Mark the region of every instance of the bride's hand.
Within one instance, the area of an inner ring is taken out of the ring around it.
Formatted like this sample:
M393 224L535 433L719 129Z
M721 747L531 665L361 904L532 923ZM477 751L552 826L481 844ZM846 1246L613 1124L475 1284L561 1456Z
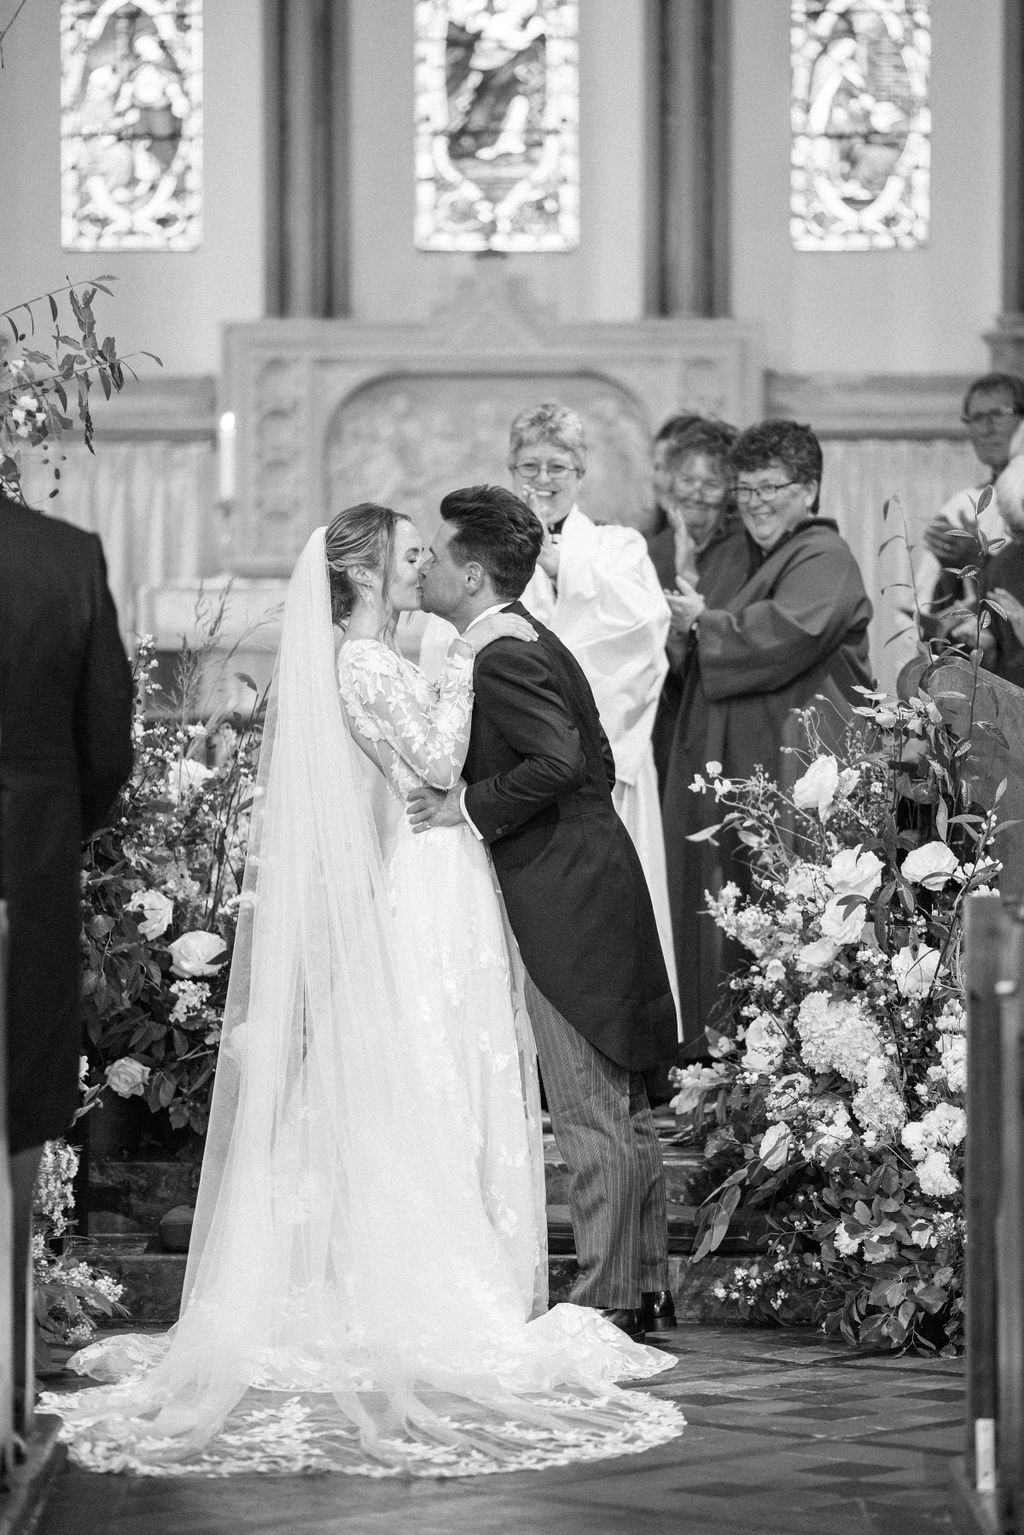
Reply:
M502 638L511 638L524 641L535 641L538 637L536 631L526 619L515 613L503 611L489 616L475 625L461 637L464 643L470 646L476 656L492 641Z

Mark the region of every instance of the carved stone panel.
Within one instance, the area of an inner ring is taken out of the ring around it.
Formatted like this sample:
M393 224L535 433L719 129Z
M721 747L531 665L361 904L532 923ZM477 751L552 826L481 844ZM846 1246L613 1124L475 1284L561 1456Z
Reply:
M225 408L235 411L237 427L237 498L232 517L232 565L240 574L275 575L288 571L310 530L342 507L369 498L413 514L424 533L432 533L440 496L455 486L484 482L506 483L507 426L518 409L554 397L580 411L590 436L591 455L580 503L596 518L640 524L649 494L648 445L654 429L672 412L687 408L745 423L761 413L761 381L755 327L740 321L645 319L632 323L561 324L501 278L483 273L428 324L384 326L350 321L267 320L228 328Z

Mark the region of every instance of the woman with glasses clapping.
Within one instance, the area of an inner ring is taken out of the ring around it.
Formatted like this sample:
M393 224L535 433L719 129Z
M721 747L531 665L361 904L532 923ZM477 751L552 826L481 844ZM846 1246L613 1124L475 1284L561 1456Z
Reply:
M691 583L679 579L672 622L685 625L691 634L687 702L677 721L663 805L670 891L676 922L676 946L691 976L698 971L704 978L695 1003L691 985L683 1008L691 1057L704 1053L699 1032L728 993L722 991L718 933L709 916L685 911L692 902L685 836L694 829L690 784L708 761L719 762L725 778L749 777L759 763L779 782L792 783L806 764L784 747L804 745L796 710L815 706L825 749L843 733L860 698L855 688L872 686L867 629L873 612L854 557L832 520L818 516L822 461L820 445L810 428L788 420L767 420L742 432L731 451L736 503L746 536L749 558L746 578L725 601L711 602ZM751 880L739 845L722 838L710 887L731 880L746 892ZM694 744L700 748L704 761L694 761Z

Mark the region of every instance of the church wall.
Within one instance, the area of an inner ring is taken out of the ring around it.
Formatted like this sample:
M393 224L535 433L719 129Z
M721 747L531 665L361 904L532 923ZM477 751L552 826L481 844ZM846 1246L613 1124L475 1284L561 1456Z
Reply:
M97 316L101 331L114 333L124 354L143 347L162 357L165 376L216 374L221 360L221 326L225 321L260 317L264 301L263 190L263 70L259 5L252 0L218 0L205 6L204 239L198 251L185 253L74 253L61 250L59 163L59 7L55 0L24 8L4 44L4 69L0 78L0 205L4 212L3 260L0 264L0 308L63 284L107 272L118 277L114 300L98 299ZM148 377L161 371L143 358L139 371Z
M825 441L829 507L858 552L880 613L874 652L887 683L894 653L881 647L895 597L881 602L874 554L884 537L880 506L896 491L918 523L975 473L973 457L956 422L964 379L988 366L982 336L1000 308L1001 0L934 0L932 238L926 250L847 255L794 253L789 240L789 0L732 0L732 34L731 285L733 314L760 326L766 374L763 409L811 421ZM164 370L144 362L141 382L96 411L98 457L72 451L55 511L103 533L123 619L134 621L138 584L206 576L230 566L235 514L219 507L215 423L227 401L221 378L224 325L261 318L264 311L264 65L260 0L207 0L205 60L205 239L196 254L73 255L60 250L58 4L24 8L5 42L0 88L0 203L6 216L0 267L0 306L103 271L119 275L115 301L100 300L99 322L127 352L143 347L163 356ZM649 0L581 0L581 148L583 244L571 254L499 259L417 252L413 246L413 0L349 0L350 75L336 84L350 117L351 174L350 291L352 318L366 323L423 322L472 274L515 277L563 322L633 322L644 314L654 132ZM32 497L44 505L49 481L26 481ZM759 412L751 402L739 424Z
M1001 88L1001 0L934 0L932 238L925 251L818 255L792 251L788 234L789 78L788 0L733 0L732 294L735 315L762 323L767 367L785 373L971 373L987 363L981 333L990 327L999 306ZM223 323L259 317L264 304L262 8L253 0L220 0L206 7L205 238L197 253L72 255L59 248L57 4L25 8L5 43L5 67L0 84L0 131L8 151L0 162L0 198L7 213L3 273L4 302L104 270L121 279L108 323L125 348L146 347L163 356L166 376L218 373ZM504 264L564 319L629 320L643 313L649 178L650 61L644 34L652 12L644 0L587 0L581 7L581 148L583 243L573 254L506 258ZM474 256L417 252L412 245L412 4L350 0L351 78L337 85L349 100L352 160L351 299L355 318L382 321L424 319L474 266Z
M789 67L788 0L733 0L733 148L732 225L734 314L762 320L768 368L791 372L887 373L981 372L989 359L980 335L991 327L999 307L1001 135L1001 0L932 0L932 216L930 242L924 250L856 253L810 253L791 250L788 226L789 148Z
M527 279L536 299L555 307L561 319L614 320L638 318L643 304L645 197L645 27L647 8L643 0L584 0L580 7L581 246L572 253L506 256L508 272ZM379 0L350 0L352 193L356 214L352 231L352 313L359 320L425 320L479 259L471 254L416 251L413 245L413 4L381 4Z

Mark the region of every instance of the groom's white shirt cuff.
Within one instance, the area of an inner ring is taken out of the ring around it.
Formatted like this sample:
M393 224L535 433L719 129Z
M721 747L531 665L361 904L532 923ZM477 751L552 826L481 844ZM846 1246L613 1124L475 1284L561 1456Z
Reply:
M462 789L460 796L460 806L464 820L472 832L478 840L483 840L482 834L476 826L468 812L466 805L466 798L467 786Z
M464 638L469 630L486 618L501 611L507 606L507 602L500 602L489 607L474 618L460 637ZM473 821L466 808L466 786L460 793L460 806L463 817L469 827L478 840L483 840L482 834Z

